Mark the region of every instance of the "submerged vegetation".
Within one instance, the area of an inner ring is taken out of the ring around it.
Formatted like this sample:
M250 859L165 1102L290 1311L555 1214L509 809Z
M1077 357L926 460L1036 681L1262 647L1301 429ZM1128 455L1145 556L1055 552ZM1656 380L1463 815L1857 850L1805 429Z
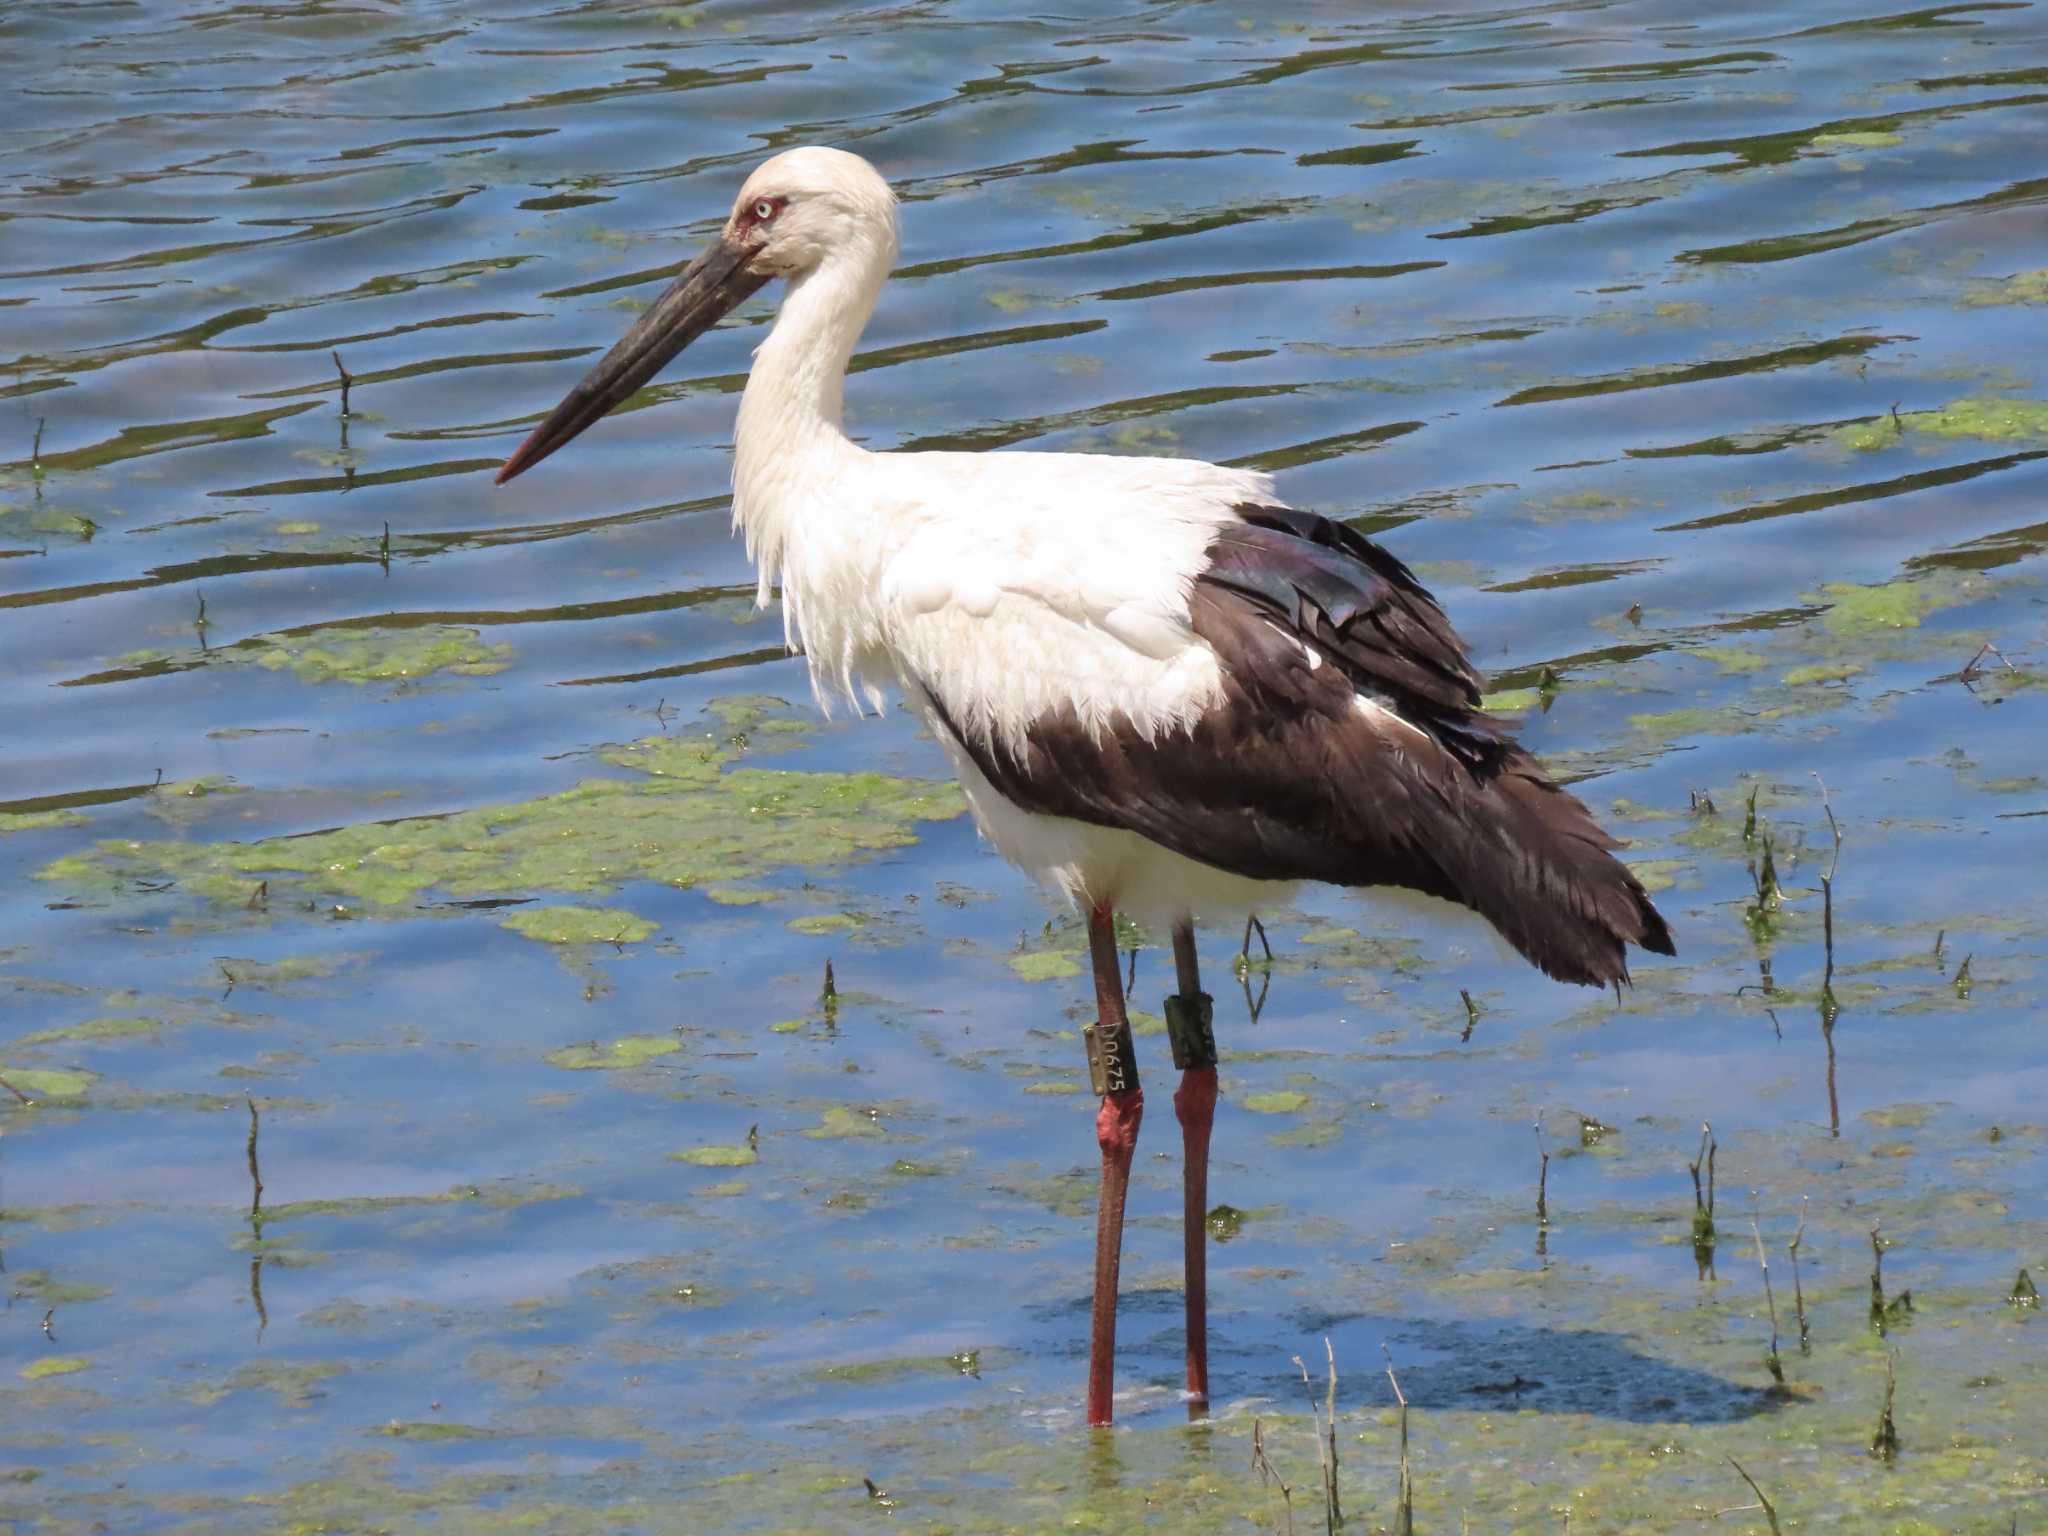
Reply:
M727 737L653 738L600 749L595 756L636 776L588 779L568 790L526 802L242 843L115 839L47 863L37 874L72 900L133 901L167 889L205 898L222 914L249 914L261 883L264 915L294 910L308 901L343 904L356 915L406 917L429 895L470 902L543 892L603 895L640 880L728 898L785 869L826 869L866 853L910 845L918 823L951 819L965 808L953 785L868 772L831 773L751 766L736 733ZM612 909L547 906L516 909L501 921L514 932L553 943L633 942L656 931L646 919Z

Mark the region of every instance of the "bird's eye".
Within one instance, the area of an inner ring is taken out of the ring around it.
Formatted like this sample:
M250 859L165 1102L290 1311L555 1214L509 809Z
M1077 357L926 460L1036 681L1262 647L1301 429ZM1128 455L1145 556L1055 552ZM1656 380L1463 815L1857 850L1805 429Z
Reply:
M775 205L772 201L764 199L754 205L752 211L756 219L763 222L772 220L777 210Z

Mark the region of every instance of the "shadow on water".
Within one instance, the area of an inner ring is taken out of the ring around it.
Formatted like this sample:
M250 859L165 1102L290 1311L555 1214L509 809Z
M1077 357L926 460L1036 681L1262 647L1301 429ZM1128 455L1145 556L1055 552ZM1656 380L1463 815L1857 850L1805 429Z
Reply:
M1296 1320L1304 1336L1329 1339L1340 1363L1353 1360L1361 1371L1372 1369L1384 1341L1399 1362L1400 1381L1411 1406L1421 1410L1525 1412L1592 1415L1631 1424L1730 1424L1781 1408L1784 1398L1759 1385L1747 1385L1646 1353L1633 1340L1603 1331L1350 1315L1307 1316Z

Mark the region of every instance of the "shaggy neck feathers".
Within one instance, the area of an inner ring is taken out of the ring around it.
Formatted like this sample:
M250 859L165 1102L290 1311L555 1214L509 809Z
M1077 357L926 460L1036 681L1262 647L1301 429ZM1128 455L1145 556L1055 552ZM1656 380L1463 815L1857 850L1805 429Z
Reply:
M894 254L887 243L861 242L835 252L815 268L793 279L770 333L757 349L738 415L734 454L734 521L759 569L760 598L764 606L792 558L792 546L802 544L807 520L832 513L826 491L831 480L864 454L843 432L843 384L848 361L874 307Z

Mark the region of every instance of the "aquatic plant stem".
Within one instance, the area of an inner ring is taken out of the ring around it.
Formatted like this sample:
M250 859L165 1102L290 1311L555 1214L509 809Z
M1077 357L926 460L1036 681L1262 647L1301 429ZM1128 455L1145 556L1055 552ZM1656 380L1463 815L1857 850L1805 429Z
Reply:
M1388 1347L1383 1341L1382 1350L1387 1362L1386 1372L1399 1408L1399 1478L1397 1506L1393 1536L1413 1536L1413 1486L1409 1452L1408 1402L1398 1380ZM1461 1516L1461 1531L1464 1524Z
M1128 1180L1143 1112L1143 1094L1137 1078L1119 967L1113 913L1107 906L1096 906L1089 913L1090 940L1098 1005L1098 1022L1086 1031L1092 1075L1101 1097L1096 1123L1102 1162L1098 1211L1086 1418L1092 1427L1112 1424L1117 1296Z

